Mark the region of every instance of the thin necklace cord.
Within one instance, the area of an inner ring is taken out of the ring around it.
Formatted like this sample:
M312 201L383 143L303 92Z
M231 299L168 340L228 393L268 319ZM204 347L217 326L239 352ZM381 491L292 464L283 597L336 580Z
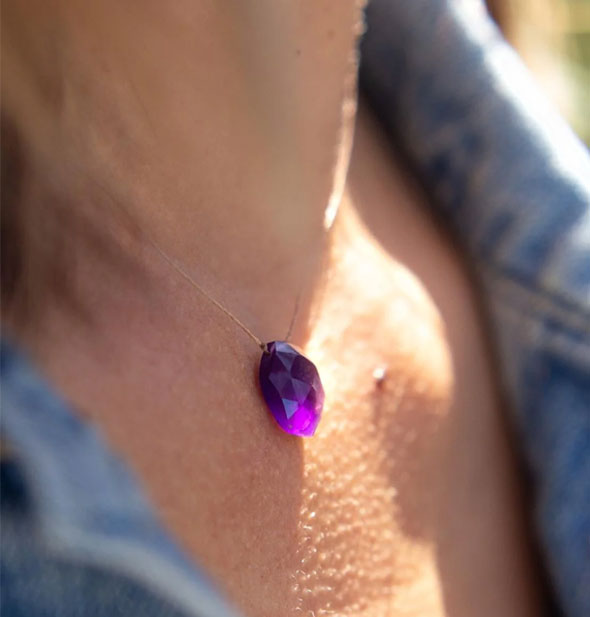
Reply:
M243 323L227 309L204 290L188 273L184 268L170 257L152 240L148 238L149 242L165 261L174 269L205 297L228 317L248 335L261 348L263 352L267 352L267 345L260 339Z

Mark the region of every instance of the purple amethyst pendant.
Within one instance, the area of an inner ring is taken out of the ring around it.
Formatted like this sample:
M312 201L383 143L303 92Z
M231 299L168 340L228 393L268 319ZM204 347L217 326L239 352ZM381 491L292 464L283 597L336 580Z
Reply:
M260 364L259 379L263 396L270 411L281 428L288 433L305 437L313 436L320 420L324 401L324 391L315 365L291 345L283 341L274 341L267 344L267 351L263 352Z

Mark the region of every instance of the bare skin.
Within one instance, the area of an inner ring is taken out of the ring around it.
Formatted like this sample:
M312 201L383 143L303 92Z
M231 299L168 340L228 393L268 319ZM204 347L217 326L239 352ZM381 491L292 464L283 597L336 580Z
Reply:
M46 171L31 171L41 191L51 177L81 176L62 191L93 196L109 224L108 208L118 203L211 293L265 340L285 337L298 291L304 293L292 338L317 362L326 390L325 416L314 439L302 440L281 433L265 410L254 378L260 351L241 331L174 272L145 243L114 225L110 235L142 273L140 279L81 249L76 255L76 289L92 311L92 325L82 324L59 306L48 306L40 322L17 333L48 376L80 412L98 424L137 473L170 531L246 614L253 617L344 615L371 617L406 615L537 615L539 611L518 496L483 331L459 256L422 211L423 200L382 144L368 113L361 113L346 186L337 185L346 167L354 109L351 54L358 29L358 7L333 8L334 3L308 2L296 11L292 6L216 10L216 3L184 4L162 16L160 3L141 8L116 2L88 15L87 3L70 3L57 12L60 28L61 94L49 110L15 76L2 104L19 118L16 101L30 101L27 139ZM324 232L324 212L330 199L342 202L332 230ZM272 44L283 70L275 74L262 51ZM26 27L44 32L49 16L40 11ZM376 368L386 369L381 386L372 377ZM11 6L15 24L24 9ZM49 151L61 164L49 167ZM105 32L113 39L105 52Z

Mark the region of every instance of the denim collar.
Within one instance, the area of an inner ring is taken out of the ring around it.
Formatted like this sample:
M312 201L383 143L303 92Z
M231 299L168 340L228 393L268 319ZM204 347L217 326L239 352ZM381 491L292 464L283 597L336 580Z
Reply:
M99 430L73 412L39 375L25 357L9 342L2 340L0 344L0 358L2 405L0 424L3 443L8 446L8 456L13 457L22 475L37 529L49 551L70 561L117 571L165 597L173 606L189 615L223 615L229 617L233 615L203 574L198 571L164 531L132 475L121 460L110 452Z

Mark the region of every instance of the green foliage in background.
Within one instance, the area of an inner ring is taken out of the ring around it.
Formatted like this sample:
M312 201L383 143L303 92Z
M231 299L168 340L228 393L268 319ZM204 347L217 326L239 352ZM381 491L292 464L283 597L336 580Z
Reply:
M572 95L575 99L572 108L570 121L573 127L584 141L590 146L590 0L565 0L565 18L562 28L561 36L563 41L563 46L565 69L573 85Z

